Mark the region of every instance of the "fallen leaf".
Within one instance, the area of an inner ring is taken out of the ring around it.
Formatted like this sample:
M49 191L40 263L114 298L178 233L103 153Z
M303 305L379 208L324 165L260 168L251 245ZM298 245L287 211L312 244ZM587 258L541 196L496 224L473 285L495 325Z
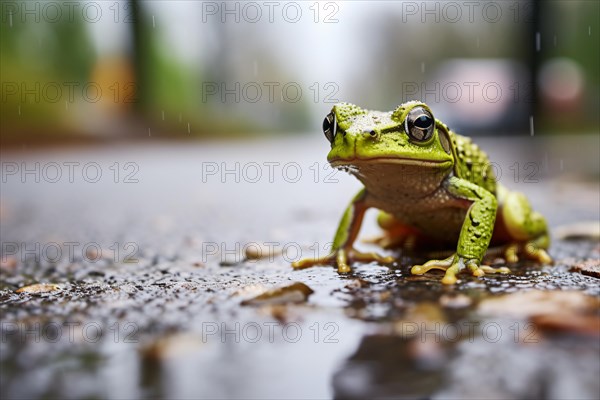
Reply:
M246 259L251 260L257 260L267 258L271 259L276 256L281 254L283 252L280 250L275 250L272 246L268 246L261 244L257 243L253 243L253 244L246 247L245 253Z
M586 335L600 336L600 320L598 313L600 306L600 299L575 291L528 291L505 295L482 301L479 306L479 312L487 316L512 317L527 319L534 323L535 327L545 332L560 331Z
M600 300L577 291L549 291L534 290L514 293L486 299L481 302L478 309L479 313L489 316L506 316L528 318L533 316L563 314L586 313L597 310L600 306Z
M564 314L559 314L555 315L543 315L531 317L531 320L536 326L542 330L549 331L556 331L573 332L585 335L596 336L600 336L600 318L596 315L581 315L575 314L566 319Z
M584 275L591 276L596 278L600 278L600 260L596 259L589 259L576 264L571 267L568 271L574 272L578 272Z
M55 284L43 283L38 283L40 284L35 284L23 287L17 290L16 289L16 293L43 293L55 291L60 290L59 286Z
M300 303L305 302L314 291L304 283L300 282L296 282L287 286L269 290L255 297L248 300L242 301L241 305L270 305L290 303Z

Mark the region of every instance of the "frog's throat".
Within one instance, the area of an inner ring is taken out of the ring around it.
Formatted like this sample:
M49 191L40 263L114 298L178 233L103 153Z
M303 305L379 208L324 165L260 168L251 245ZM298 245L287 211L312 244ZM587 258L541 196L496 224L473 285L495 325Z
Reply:
M397 157L383 157L370 157L364 158L360 157L346 158L336 158L329 160L330 164L334 167L353 166L359 166L362 164L396 164L429 167L444 169L452 166L452 161L446 160L436 160L420 159Z

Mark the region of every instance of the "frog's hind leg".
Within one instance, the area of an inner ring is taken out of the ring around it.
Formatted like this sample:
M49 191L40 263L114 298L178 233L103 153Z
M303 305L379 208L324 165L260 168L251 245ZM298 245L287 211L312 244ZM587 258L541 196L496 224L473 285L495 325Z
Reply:
M504 255L507 262L514 263L518 261L521 254L525 258L546 264L553 261L546 251L550 244L550 238L548 233L547 224L544 218L540 213L533 211L526 197L522 194L518 192L510 192L506 191L501 198L501 210L500 215L503 223L510 238L510 243L504 248Z

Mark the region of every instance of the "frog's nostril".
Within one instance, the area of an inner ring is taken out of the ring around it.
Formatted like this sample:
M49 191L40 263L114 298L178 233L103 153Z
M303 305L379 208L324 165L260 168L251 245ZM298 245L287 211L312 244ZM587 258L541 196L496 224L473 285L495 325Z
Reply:
M372 139L377 139L379 135L378 135L377 131L373 130L369 130L371 131L363 131L363 133L366 137L367 135Z

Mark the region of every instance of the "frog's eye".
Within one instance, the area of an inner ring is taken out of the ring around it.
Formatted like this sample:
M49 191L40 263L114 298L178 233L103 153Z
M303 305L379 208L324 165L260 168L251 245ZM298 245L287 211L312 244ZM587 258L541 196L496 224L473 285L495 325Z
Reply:
M410 137L416 141L423 142L428 141L433 136L434 128L434 118L428 110L422 107L414 107L408 114L405 120L405 131Z
M335 136L337 132L337 123L335 115L333 112L330 112L325 118L323 121L323 125L322 126L324 134L331 144L332 143L333 143Z

